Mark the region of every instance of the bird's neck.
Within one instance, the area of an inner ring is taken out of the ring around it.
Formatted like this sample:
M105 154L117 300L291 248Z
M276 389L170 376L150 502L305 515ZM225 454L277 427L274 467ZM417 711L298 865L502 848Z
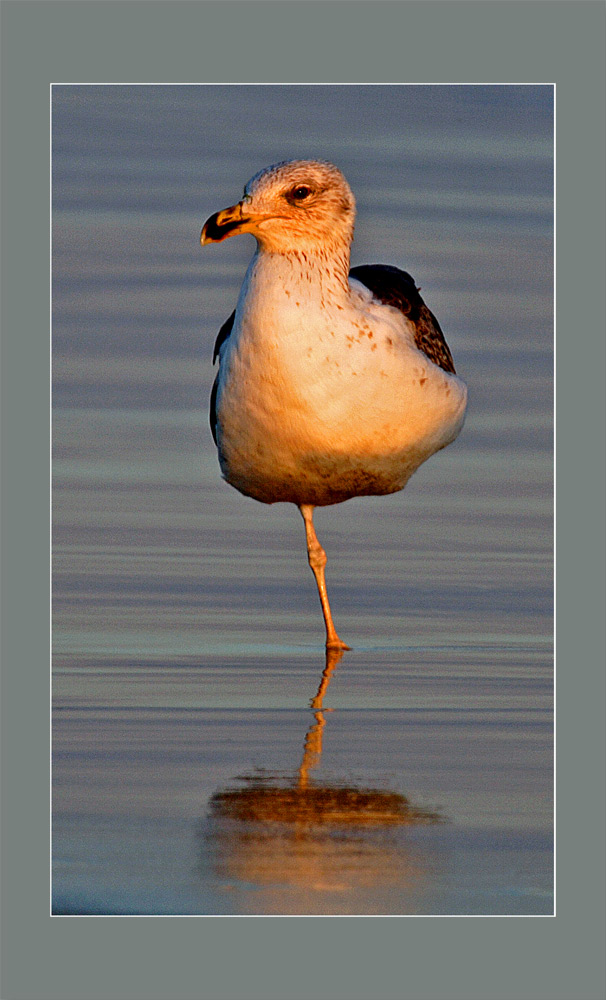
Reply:
M249 269L249 275L253 280L278 284L283 288L301 291L307 299L317 297L324 299L339 300L349 295L349 284L348 279L350 264L349 245L335 249L301 249L277 252L260 247L254 257Z

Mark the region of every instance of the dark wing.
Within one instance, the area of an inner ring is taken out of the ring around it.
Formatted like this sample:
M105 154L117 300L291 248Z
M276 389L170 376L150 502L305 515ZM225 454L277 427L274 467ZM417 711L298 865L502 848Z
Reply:
M221 347L231 333L235 318L235 309L229 317L221 327L217 336L214 347L213 356L213 364L215 363L220 351Z
M213 354L213 364L215 363L220 351L221 347L231 333L233 327L235 316L235 310L225 322L220 329L215 342ZM210 399L210 411L209 418L211 431L215 444L217 444L216 427L217 423L216 410L216 403L218 383L218 375L212 387Z
M435 364L447 372L456 374L452 357L437 320L424 303L410 274L390 265L377 264L356 266L350 270L350 276L365 285L380 302L398 308L413 325L415 345Z

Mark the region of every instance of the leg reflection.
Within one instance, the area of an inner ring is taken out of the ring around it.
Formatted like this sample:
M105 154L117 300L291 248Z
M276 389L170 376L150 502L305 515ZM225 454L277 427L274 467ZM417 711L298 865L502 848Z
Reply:
M237 893L241 912L272 913L355 912L386 912L393 904L393 892L401 892L400 912L415 912L415 894L427 882L431 865L424 852L406 842L403 826L444 822L439 814L417 806L397 791L326 779L320 768L328 710L323 708L325 694L344 651L327 647L324 668L317 692L310 702L314 719L306 734L301 762L296 771L258 772L241 776L236 784L216 792L211 799L209 821L206 825L205 848L214 860L215 871L228 893ZM340 728L341 742L356 724L356 713L351 713ZM257 898L250 894L252 886L260 892Z
M345 650L327 647L325 666L317 693L310 703L312 708L317 710L314 715L315 722L308 731L305 739L303 759L299 771L299 788L307 788L309 781L309 771L319 764L322 752L322 732L326 722L322 708L324 696L329 685L331 677L337 665L343 656Z

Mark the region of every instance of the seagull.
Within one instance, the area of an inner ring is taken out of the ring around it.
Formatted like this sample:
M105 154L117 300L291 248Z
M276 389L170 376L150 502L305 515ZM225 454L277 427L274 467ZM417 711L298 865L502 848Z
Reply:
M243 494L265 504L284 502L296 504L304 520L308 561L315 578L326 628L326 649L350 649L336 634L325 583L326 554L316 535L313 519L314 508L341 503L356 496L385 495L401 490L421 463L456 439L464 422L467 398L466 384L456 375L452 357L437 320L424 303L410 274L385 263L349 267L356 209L354 196L342 172L330 162L292 159L265 167L247 182L240 202L209 216L200 237L202 246L244 233L254 234L258 245L246 273L236 307L219 331L212 359L220 364L210 397L210 421L223 478Z

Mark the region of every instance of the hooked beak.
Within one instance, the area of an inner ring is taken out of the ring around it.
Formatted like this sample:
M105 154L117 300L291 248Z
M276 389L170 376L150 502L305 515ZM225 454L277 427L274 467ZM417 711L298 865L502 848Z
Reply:
M211 216L205 223L202 230L200 240L202 245L220 242L232 235L244 232L250 232L254 227L257 221L262 217L247 212L242 201Z

